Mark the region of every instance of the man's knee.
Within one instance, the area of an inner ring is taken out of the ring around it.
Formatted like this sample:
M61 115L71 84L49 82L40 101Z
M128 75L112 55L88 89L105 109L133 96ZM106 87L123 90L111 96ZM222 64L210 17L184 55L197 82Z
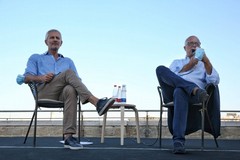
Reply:
M161 65L157 67L156 70L156 74L159 75L163 74L163 73L166 69L166 67L162 65Z
M65 74L70 75L76 75L74 71L70 69L69 69L65 71Z
M64 97L68 96L72 96L76 97L77 95L76 90L70 85L68 85L64 87L63 91L63 95Z

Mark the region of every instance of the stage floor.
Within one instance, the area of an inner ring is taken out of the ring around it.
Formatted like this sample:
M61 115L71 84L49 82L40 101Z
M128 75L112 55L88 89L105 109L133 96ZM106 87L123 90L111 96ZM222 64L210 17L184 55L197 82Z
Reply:
M29 138L26 144L23 144L24 137L0 137L0 160L81 160L149 160L153 160L157 159L164 160L211 160L240 160L240 140L228 140L218 139L219 148L216 148L215 144L213 139L205 139L205 147L203 151L201 149L201 139L187 139L186 144L186 149L187 153L183 155L176 155L172 153L172 143L171 139L163 139L162 144L162 148L159 148L159 142L157 139L149 138L142 138L139 145L134 138L125 138L124 145L121 147L119 138L105 138L105 143L100 143L100 138L82 138L80 142L93 142L93 144L88 145L84 145L84 149L80 150L75 150L65 149L60 141L62 140L61 137L38 137L36 147L32 147L32 138Z

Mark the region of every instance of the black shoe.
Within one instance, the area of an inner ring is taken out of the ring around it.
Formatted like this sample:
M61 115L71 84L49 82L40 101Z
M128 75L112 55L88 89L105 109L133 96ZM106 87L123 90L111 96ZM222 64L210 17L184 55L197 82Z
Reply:
M100 117L102 115L104 114L108 111L109 107L111 107L115 101L113 98L108 99L106 98L101 98L103 99L99 99L99 101L97 103L97 108L96 108Z
M206 91L207 90L199 89L196 91L196 95L194 96L197 96L197 99L199 103L204 102L209 98L209 96Z
M64 142L64 148L69 148L73 150L83 149L83 147L77 140L77 139L71 136L69 136Z
M173 153L176 154L185 154L186 152L185 148L183 143L179 141L175 141L177 142L174 142L173 147Z

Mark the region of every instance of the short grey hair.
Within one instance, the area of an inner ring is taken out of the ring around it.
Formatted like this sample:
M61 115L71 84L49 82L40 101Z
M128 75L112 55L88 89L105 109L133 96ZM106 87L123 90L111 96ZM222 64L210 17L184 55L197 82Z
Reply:
M61 35L61 32L56 29L52 29L48 31L47 32L45 36L45 40L47 40L48 37L51 32L57 32ZM62 37L63 36L61 36L61 37Z
M200 45L201 43L198 37L193 35L191 36L189 36L185 41L185 47L188 43L190 38L195 37L199 42Z

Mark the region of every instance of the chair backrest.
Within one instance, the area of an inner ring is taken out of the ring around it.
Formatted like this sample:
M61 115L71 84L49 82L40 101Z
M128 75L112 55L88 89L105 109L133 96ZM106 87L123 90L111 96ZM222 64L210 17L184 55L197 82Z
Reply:
M164 102L163 93L161 86L157 86L157 89L159 94L160 102L160 107L161 105L160 110L162 106L163 107L168 108L173 107L174 103L172 102L174 101L166 103Z
M163 95L162 91L161 86L157 86L157 88L159 95L160 101L160 105L163 106Z
M32 82L28 83L28 85L29 86L33 96L36 101L38 100L38 95L36 83Z

